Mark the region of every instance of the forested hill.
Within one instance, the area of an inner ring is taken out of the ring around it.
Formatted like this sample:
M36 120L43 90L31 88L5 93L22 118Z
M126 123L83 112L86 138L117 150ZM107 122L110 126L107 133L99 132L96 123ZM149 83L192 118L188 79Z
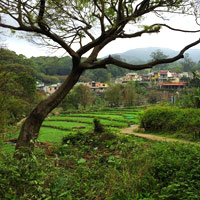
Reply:
M67 56L61 58L55 57L44 56L38 57L33 57L29 58L29 59L22 55L18 55L14 52L7 49L0 48L0 70L2 71L6 70L7 71L20 70L28 72L34 77L38 80L43 82L47 84L59 82L61 81L62 82L70 72L72 67L72 62L71 57ZM109 66L107 70L106 69L102 69L86 71L83 75L80 80L83 81L93 81L91 80L97 81L106 82L110 80L111 78L115 79L117 77L125 75L128 71L128 70L120 68L113 66Z
M62 82L67 76L70 72L72 67L72 61L69 56L61 57L63 58L46 56L27 58L22 55L18 55L14 52L7 49L0 48L0 67L1 71L4 70L9 71L16 70L20 70L28 72L34 77L38 80L48 84L59 82ZM81 77L80 81L94 81L107 82L111 80L124 75L130 71L113 65L109 65L107 69L87 70ZM161 69L167 69L176 72L191 71L195 71L200 69L200 65L192 61L190 57L186 56L184 60L175 63L159 66L152 69L154 70ZM162 57L166 55L160 51L156 51L151 54L151 59L164 58ZM121 60L125 60L123 56L117 55L113 55L117 59ZM134 61L134 64L148 62L143 60ZM144 57L145 59L145 53L143 50Z
M61 58L55 57L47 57L43 56L41 57L33 57L29 59L34 63L34 66L35 70L41 74L42 73L48 76L55 76L59 78L62 76L68 75L70 73L72 66L72 61L70 57L66 56ZM108 66L108 70L102 69L86 71L82 77L81 76L81 81L93 81L91 80L97 81L106 82L110 80L110 78L114 78L125 75L128 71L128 70L113 66Z

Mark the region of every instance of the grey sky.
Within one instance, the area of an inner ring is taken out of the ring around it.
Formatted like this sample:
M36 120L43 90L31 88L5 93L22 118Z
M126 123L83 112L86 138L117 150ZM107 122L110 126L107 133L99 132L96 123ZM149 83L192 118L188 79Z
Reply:
M119 53L132 49L138 48L151 47L161 47L170 48L174 50L179 50L188 44L193 42L200 38L200 33L187 33L175 32L166 28L163 28L160 33L156 34L150 34L152 35L145 34L138 38L132 39L119 39L106 46L99 55L99 57L105 56L110 54ZM5 43L7 44L8 48L14 51L18 54L23 54L28 57L35 56L51 56L55 55L58 56L62 56L66 52L62 50L54 53L44 48L39 47L23 39L20 39L10 35L7 39ZM189 30L196 30L200 29L195 22L194 17L186 17L182 16L168 15L169 20L165 21L171 26L177 28ZM150 25L154 23L158 23L158 19L153 15L149 15L145 20L146 24ZM200 49L200 45L193 47L196 49ZM131 29L132 27L130 26L126 29ZM159 21L161 23L163 22L160 18Z

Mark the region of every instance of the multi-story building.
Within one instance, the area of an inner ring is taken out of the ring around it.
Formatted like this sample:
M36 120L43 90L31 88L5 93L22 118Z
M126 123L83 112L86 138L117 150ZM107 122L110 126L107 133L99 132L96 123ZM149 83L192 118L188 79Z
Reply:
M126 83L133 81L141 81L141 77L136 73L127 73L129 74L125 74L127 75L116 79L115 83L125 84Z
M167 70L162 70L164 71L159 72L160 76L159 78L159 82L166 82L171 78L173 77L171 72Z
M92 81L93 82L84 83L80 82L77 84L82 84L87 86L92 90L90 91L99 92L103 92L108 88L108 84L106 83L104 83Z

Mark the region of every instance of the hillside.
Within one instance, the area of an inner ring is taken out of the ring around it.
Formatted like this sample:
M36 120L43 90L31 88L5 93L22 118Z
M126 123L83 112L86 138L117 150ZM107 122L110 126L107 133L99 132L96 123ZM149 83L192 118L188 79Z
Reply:
M145 62L151 59L151 53L154 52L159 49L160 50L166 55L167 55L170 57L174 56L180 52L170 49L166 48L154 47L148 47L146 48L138 48L129 50L123 53L117 53L118 56L119 54L121 58L126 59L126 61L130 63L141 62ZM188 53L191 59L196 62L199 62L200 58L200 49L191 49L186 52L187 53Z

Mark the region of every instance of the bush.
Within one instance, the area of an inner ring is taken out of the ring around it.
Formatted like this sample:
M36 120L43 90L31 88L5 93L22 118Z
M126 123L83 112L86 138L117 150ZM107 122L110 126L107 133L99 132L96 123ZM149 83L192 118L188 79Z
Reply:
M176 104L181 108L200 108L200 89L194 88L190 88L192 89L189 89L181 91L179 96L180 96Z
M6 154L1 154L0 157L0 199L10 200L11 199L20 199L24 200L27 199L31 199L35 200L37 199L41 199L44 192L46 192L45 189L44 185L46 184L47 170L42 166L49 166L44 163L39 163L35 156L34 155L30 157L21 159L20 161L15 159L10 156ZM49 161L45 159L46 163Z
M182 109L166 107L154 107L146 110L141 118L140 127L145 129L145 131L158 132L165 132L172 133L179 132L192 134L196 137L200 137L200 109Z
M103 125L100 123L100 120L95 118L93 121L94 123L94 132L99 133L105 132L104 131Z
M200 191L200 187L199 176L200 170L199 159L200 157L199 148L191 145L184 145L175 143L171 143L167 144L165 143L154 145L150 152L149 156L153 158L152 161L151 173L156 181L158 187L154 186L152 191L152 195L153 199L168 200L175 200L188 199L195 200L199 199Z

